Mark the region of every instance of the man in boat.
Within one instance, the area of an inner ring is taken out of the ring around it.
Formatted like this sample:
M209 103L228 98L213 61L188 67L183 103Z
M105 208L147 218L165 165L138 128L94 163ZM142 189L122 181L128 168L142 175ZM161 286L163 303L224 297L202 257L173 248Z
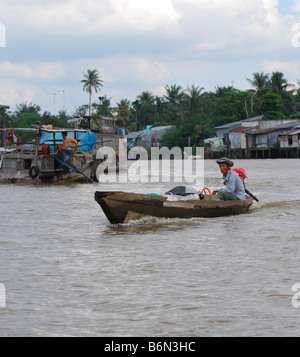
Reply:
M242 181L236 172L231 169L235 164L229 159L224 157L216 161L219 165L220 170L223 176L225 187L219 190L215 190L212 194L215 195L217 194L220 198L220 199L225 201L232 200L245 200L246 198L245 189L244 185Z
M78 144L77 140L69 136L68 136L67 132L63 132L62 134L63 138L63 146L66 147L74 147L76 150L78 146Z

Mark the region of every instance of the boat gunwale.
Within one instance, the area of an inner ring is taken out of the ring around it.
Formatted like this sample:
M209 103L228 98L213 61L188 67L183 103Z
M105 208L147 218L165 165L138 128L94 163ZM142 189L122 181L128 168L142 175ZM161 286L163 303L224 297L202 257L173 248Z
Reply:
M173 218L177 217L180 218L205 217L207 218L242 214L248 211L253 202L252 198L248 197L244 200L235 201L207 200L167 201L167 197L163 196L153 196L145 194L137 194L120 191L115 192L95 191L95 199L102 209L107 218L112 224L127 223L129 213L131 217L138 216L151 216ZM128 200L128 195L132 197Z
M130 203L149 204L156 204L167 203L169 207L172 207L172 203L176 203L177 208L179 203L181 203L183 208L185 204L192 205L196 208L206 204L209 207L216 205L217 206L225 206L239 205L244 206L247 202L252 204L253 200L250 196L247 196L246 200L227 201L219 200L188 200L168 201L168 196L153 196L145 194L137 193L133 193L121 191L95 191L95 200L97 201L103 198L105 198L109 200L126 202Z

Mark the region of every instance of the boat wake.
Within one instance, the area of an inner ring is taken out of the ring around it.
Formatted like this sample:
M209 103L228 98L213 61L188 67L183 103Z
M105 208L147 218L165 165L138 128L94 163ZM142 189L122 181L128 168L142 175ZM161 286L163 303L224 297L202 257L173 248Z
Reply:
M269 208L273 208L284 207L288 206L296 208L299 206L300 206L300 200L291 200L289 201L279 201L273 202L259 203L252 206L252 210L254 209Z
M153 231L153 229L164 229L167 227L171 228L174 230L179 230L186 226L190 226L194 224L198 224L199 222L203 222L207 221L207 218L196 217L187 219L181 218L163 218L151 216L147 216L142 218L138 220L133 220L127 223L110 225L110 228L115 229L119 231L122 230L127 230L127 231L132 229L136 230L145 232L146 231Z

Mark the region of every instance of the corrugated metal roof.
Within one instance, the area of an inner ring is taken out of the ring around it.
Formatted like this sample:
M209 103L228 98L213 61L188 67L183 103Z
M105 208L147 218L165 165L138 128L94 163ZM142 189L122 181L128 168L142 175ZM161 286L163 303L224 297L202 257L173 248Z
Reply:
M281 131L283 129L281 129L277 127L277 128L260 129L256 130L249 131L248 134L253 135L261 134L265 134L277 131Z
M280 135L281 136L289 136L296 135L300 134L300 129L298 130L293 130Z
M240 126L240 127L232 129L232 130L229 131L232 132L237 132L246 131L250 129L252 129L252 127L244 127Z
M144 134L140 136L142 137L145 136L152 135L158 132L168 130L166 129L170 129L174 126L162 126L158 127L154 127L149 131L144 133L144 130L135 132L133 132L126 134L126 137L129 139L133 139L137 137L139 135L143 133Z
M266 134L271 132L280 131L287 129L292 129L296 128L296 125L300 122L298 121L293 121L293 122L282 124L275 127L263 129L254 129L248 133L252 135L261 134Z
M297 125L299 125L299 120L295 121L292 122L279 125L278 128L284 128L282 129L289 128L296 128Z
M236 125L241 126L242 123L257 121L259 121L261 120L261 116L256 116L258 117L255 117L238 121L233 122L222 125L214 128L215 129L224 129L236 126Z
M240 121L235 121L237 122L233 122L225 124L221 126L216 127L213 129L224 129L233 127L238 126L240 126L242 122Z

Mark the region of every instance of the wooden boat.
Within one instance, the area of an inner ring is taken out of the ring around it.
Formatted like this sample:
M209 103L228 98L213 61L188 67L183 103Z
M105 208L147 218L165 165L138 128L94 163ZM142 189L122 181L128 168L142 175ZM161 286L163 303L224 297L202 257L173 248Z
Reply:
M153 216L163 218L180 218L184 219L198 217L204 217L206 218L233 215L242 214L247 212L253 201L249 196L246 200L236 201L223 201L219 200L214 196L204 196L203 199L193 200L188 200L170 201L167 196L152 195L132 193L122 192L105 192L97 191L95 194L95 200L101 207L111 224L127 223L132 220L137 220L147 216Z
M38 182L42 183L65 182L81 182L94 181L91 170L93 165L93 160L87 162L87 154L84 147L81 151L75 151L74 148L66 148L62 147L62 132L66 131L70 136L70 132L77 140L79 133L85 134L88 130L74 129L49 129L37 126L36 128L26 129L28 128L7 129L11 134L15 133L19 139L21 134L30 134L35 139L23 145L20 140L16 142L12 142L10 146L0 147L0 182L9 182L13 183L24 182ZM51 136L50 140L41 143L42 133Z

